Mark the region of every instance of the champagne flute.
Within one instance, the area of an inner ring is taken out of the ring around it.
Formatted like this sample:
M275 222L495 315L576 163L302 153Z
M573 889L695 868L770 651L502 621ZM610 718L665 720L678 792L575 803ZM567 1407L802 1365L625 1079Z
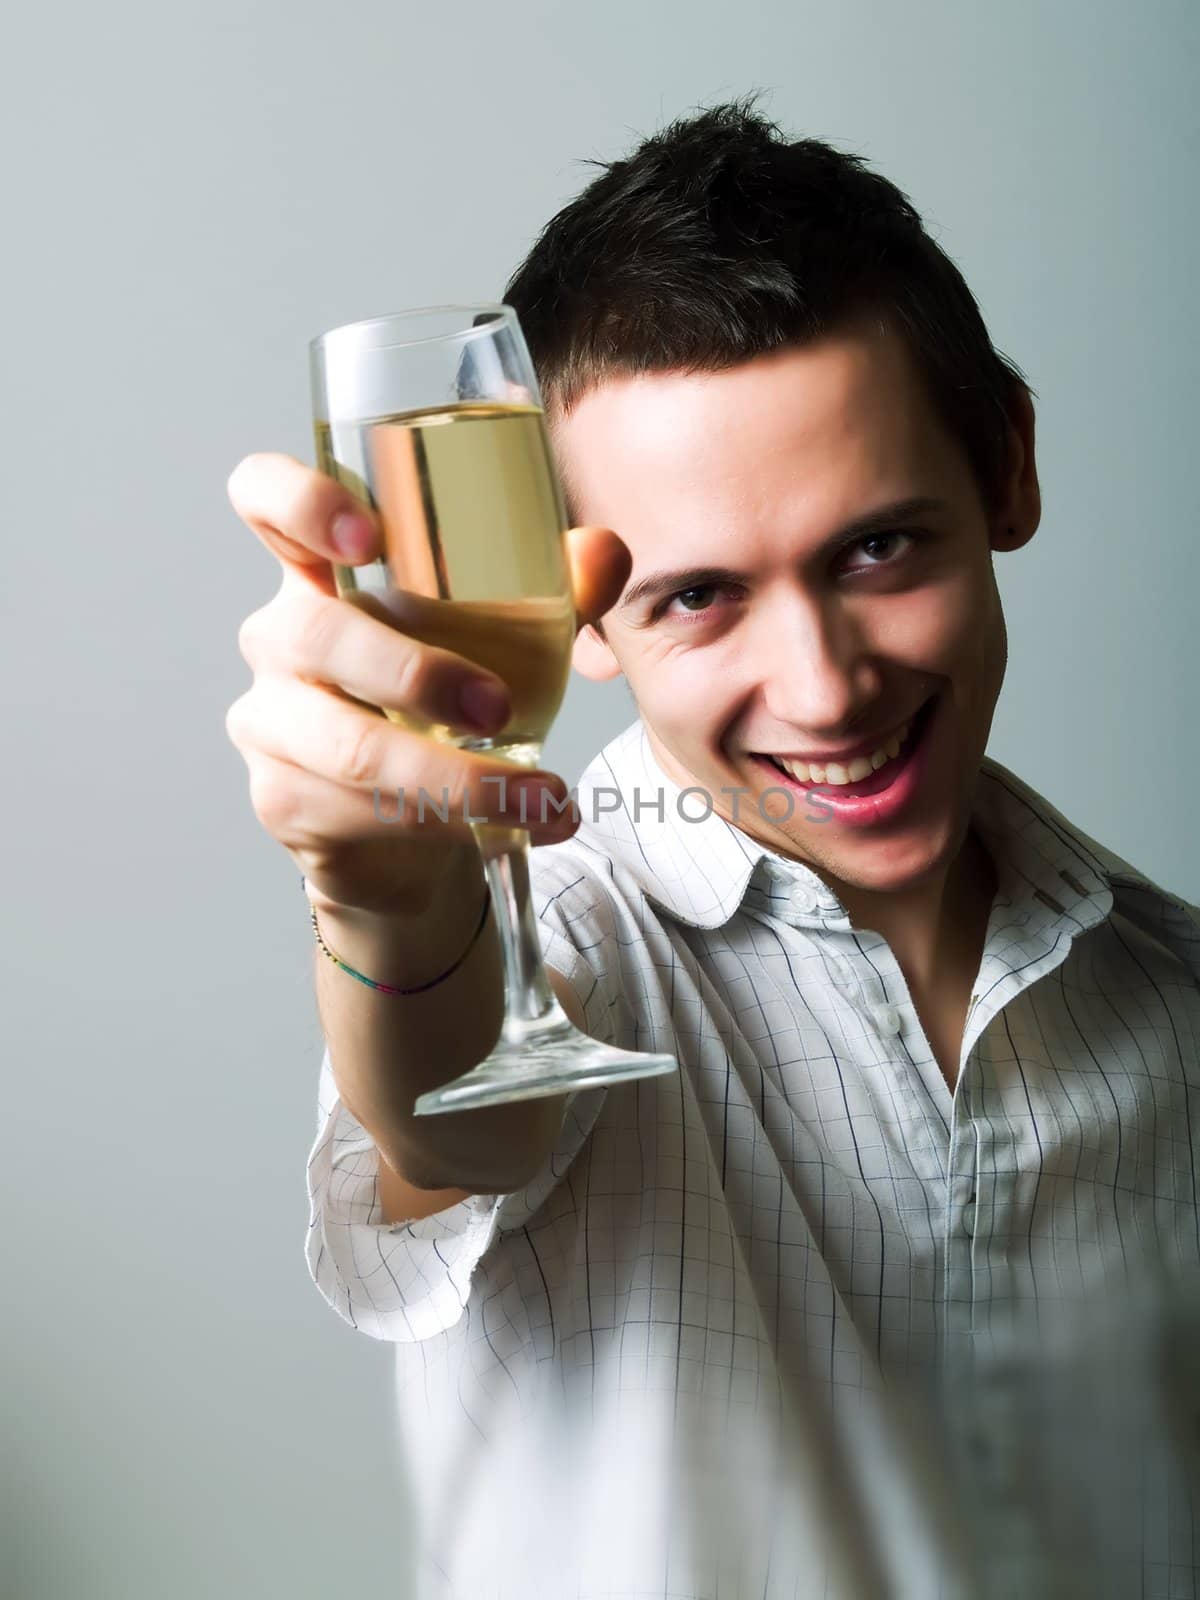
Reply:
M534 370L514 309L499 305L426 307L336 328L311 341L310 356L317 466L375 511L383 532L383 556L363 566L334 566L338 595L425 643L451 650L502 677L511 689L512 716L500 732L483 738L385 707L381 712L397 723L456 747L498 755L514 764L514 775L540 763L542 744L565 693L576 622L563 543L566 516ZM415 1101L414 1114L431 1114L550 1095L677 1070L675 1058L608 1047L573 1028L549 985L531 904L527 830L468 820L481 854L500 932L505 980L505 1015L497 1045L475 1068Z

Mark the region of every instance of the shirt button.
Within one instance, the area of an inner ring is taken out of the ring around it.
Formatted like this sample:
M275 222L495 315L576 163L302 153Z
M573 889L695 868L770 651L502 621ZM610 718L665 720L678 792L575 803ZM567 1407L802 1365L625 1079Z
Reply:
M806 914L812 911L814 904L814 898L810 891L800 887L793 888L789 896L788 905L790 911L799 914Z
M902 1026L902 1020L899 1013L895 1007L887 1006L878 1009L876 1013L876 1022L881 1032L891 1035L898 1033Z

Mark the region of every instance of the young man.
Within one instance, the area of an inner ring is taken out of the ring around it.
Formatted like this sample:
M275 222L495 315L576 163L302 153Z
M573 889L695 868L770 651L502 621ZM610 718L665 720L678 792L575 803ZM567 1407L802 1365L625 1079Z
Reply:
M325 1054L310 1177L309 1267L323 1296L352 1327L396 1345L399 1431L417 1506L422 1594L743 1596L1192 1593L1192 1503L1159 1413L1198 1393L1191 1369L1156 1352L1187 1348L1200 1237L1194 1162L1200 1085L1200 913L1100 845L984 752L1007 658L993 555L1025 546L1041 520L1031 400L1020 374L994 351L970 293L901 193L854 158L780 132L740 102L675 124L605 172L549 225L506 290L533 352L573 519L582 673L626 678L640 714L580 782L581 823L538 827L533 867L545 953L564 1006L599 1039L676 1055L678 1074L458 1117L412 1119L412 1099L486 1054L500 1015L495 944L467 945L478 910L478 860L462 838L386 828L368 814L372 787L474 791L490 767L382 724L346 698L451 711L468 674L335 601L327 568L342 491L281 457L249 458L230 483L234 504L285 561L284 587L242 634L257 682L229 716L265 824L294 854L332 950L378 981L410 987L450 969L419 997L382 996L318 962Z

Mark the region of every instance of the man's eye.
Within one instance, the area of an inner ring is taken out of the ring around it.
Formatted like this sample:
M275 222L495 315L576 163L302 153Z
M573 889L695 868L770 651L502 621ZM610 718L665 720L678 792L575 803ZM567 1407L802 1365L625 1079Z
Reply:
M671 593L654 606L648 620L652 625L662 620L695 623L717 623L729 620L730 606L735 605L742 595L740 586L715 581L695 584Z
M867 568L889 565L896 559L893 553L889 554L888 547L890 543L898 539L907 539L911 545L919 543L922 536L919 530L896 530L887 532L865 535L853 548L865 550L870 546L884 546L882 559L869 561L865 564Z
M700 585L677 592L671 599L678 601L688 611L695 612L707 609L716 593L715 585Z

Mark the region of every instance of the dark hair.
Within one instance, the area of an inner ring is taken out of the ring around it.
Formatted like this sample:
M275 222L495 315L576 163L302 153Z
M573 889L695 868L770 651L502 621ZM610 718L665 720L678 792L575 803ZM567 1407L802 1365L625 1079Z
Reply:
M868 315L906 337L943 425L963 445L987 510L996 509L1006 481L1008 420L1017 386L1029 387L1020 371L993 347L975 300L956 267L925 231L913 205L894 184L867 169L862 158L810 138L789 143L776 125L752 110L753 94L672 123L646 140L626 159L604 164L600 175L548 223L503 293L521 320L549 417L568 414L581 395L610 377L650 372L722 370L783 346L803 345Z

